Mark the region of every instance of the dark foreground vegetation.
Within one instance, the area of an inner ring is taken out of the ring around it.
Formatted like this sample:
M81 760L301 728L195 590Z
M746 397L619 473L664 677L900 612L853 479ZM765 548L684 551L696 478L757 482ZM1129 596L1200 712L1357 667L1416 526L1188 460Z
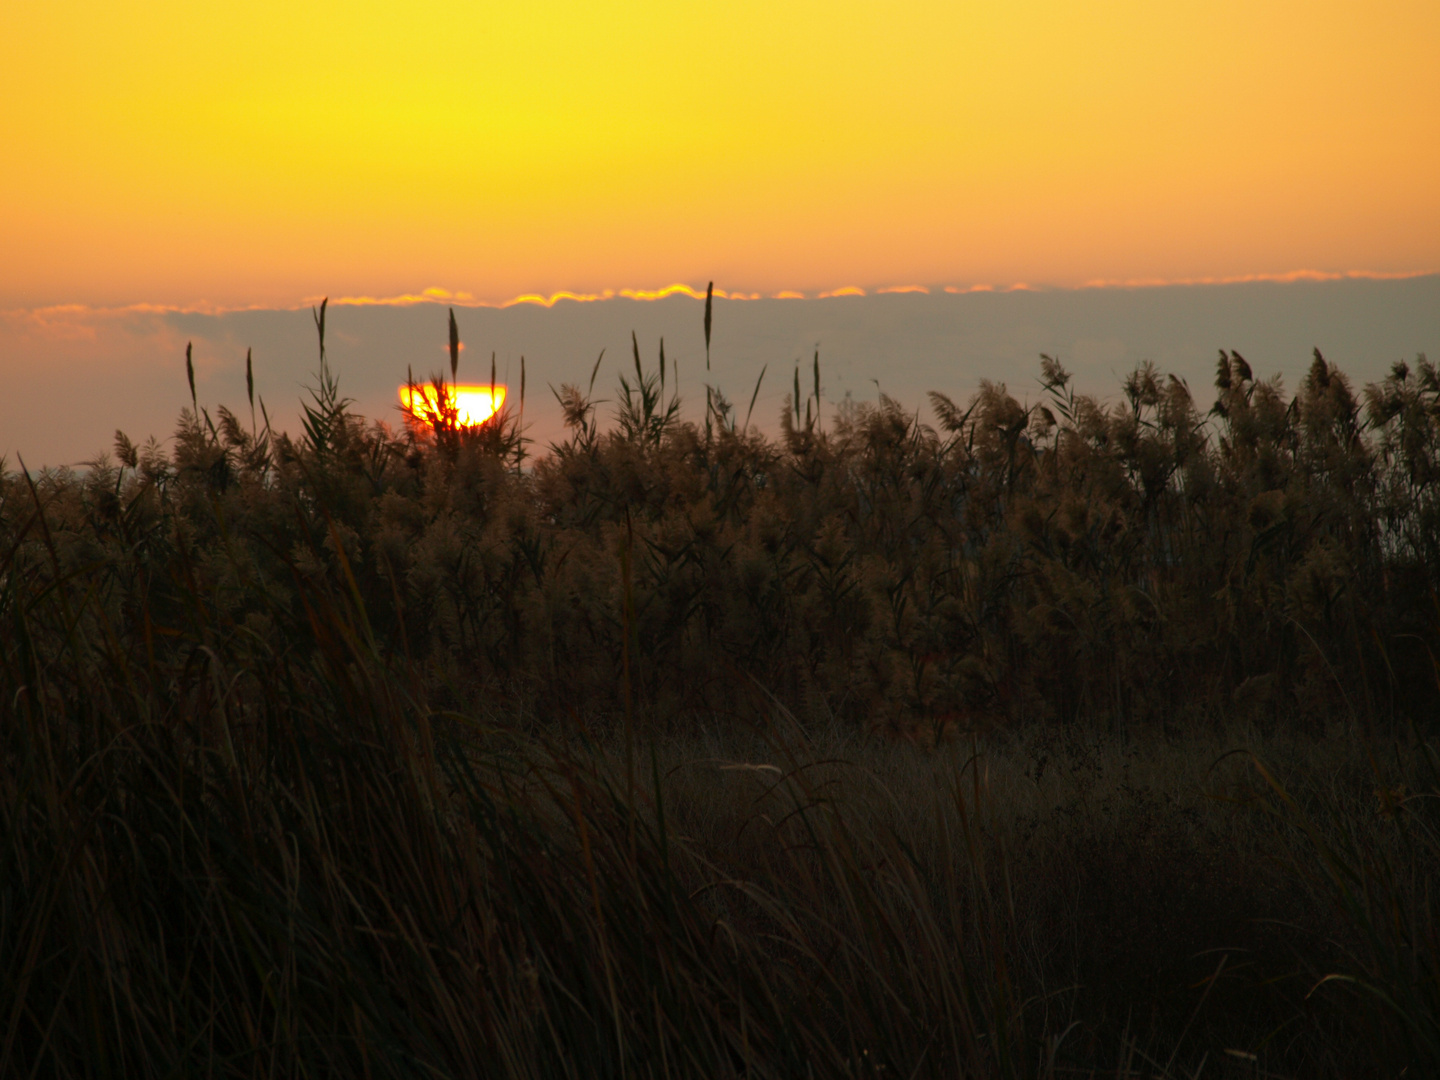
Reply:
M1294 397L1222 354L1215 409L1200 416L1185 385L1141 367L1111 406L1075 394L1061 365L1047 358L1031 405L989 384L964 407L932 394L935 426L887 398L820 417L820 368L796 372L779 439L762 438L712 389L702 423L683 422L664 370L635 360L602 422L589 390L561 388L569 438L534 455L515 412L470 430L443 416L390 429L351 414L324 364L298 439L226 409L185 411L171 450L117 436L115 453L82 472L4 473L0 507L0 1076L611 1076L660 1077L1419 1076L1440 1074L1440 990L1435 909L1440 783L1432 741L1440 696L1440 376L1424 358L1361 395L1320 355Z

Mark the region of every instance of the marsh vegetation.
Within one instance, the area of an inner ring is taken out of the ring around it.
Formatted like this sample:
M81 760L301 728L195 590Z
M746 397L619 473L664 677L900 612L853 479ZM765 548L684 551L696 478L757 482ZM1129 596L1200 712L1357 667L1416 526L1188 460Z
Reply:
M665 367L640 356L607 403L590 387L557 387L569 435L546 449L525 441L521 391L486 425L374 423L352 413L324 357L320 364L300 435L273 432L262 408L185 409L170 447L125 438L84 471L5 472L0 484L0 1066L3 1075L690 1076L1428 1075L1440 1069L1435 724L1440 697L1440 372L1423 358L1359 393L1320 354L1293 396L1222 352L1215 408L1202 416L1185 384L1141 366L1110 404L1078 393L1059 361L1046 357L1028 402L991 383L965 404L932 394L933 423L894 400L824 408L820 359L796 367L778 438L762 437L717 386L687 420Z

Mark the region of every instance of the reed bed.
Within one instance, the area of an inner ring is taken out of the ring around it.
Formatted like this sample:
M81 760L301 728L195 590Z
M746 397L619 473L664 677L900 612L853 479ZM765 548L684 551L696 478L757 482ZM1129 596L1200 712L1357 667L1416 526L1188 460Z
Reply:
M1222 353L1215 412L1199 417L1183 384L1142 367L1111 406L1076 394L1061 365L1046 358L1037 405L988 384L965 410L934 394L934 427L887 400L822 416L821 364L796 374L778 442L760 437L713 386L702 422L685 422L663 359L623 379L605 430L592 386L559 388L570 436L537 456L515 408L474 429L441 412L396 430L353 415L326 358L319 308L320 366L298 438L192 399L170 449L125 438L84 472L5 473L0 496L0 1075L921 1077L1421 1075L1440 1070L1435 759L1440 378L1424 358L1357 396L1319 355L1295 398Z

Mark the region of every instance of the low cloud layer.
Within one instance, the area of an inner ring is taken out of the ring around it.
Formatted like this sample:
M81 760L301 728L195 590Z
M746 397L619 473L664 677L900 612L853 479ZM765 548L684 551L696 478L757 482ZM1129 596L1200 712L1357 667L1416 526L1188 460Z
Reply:
M411 368L419 378L448 369L446 307L454 302L464 349L460 362L461 381L487 381L493 353L498 377L518 392L521 355L527 359L526 420L541 445L560 435L559 410L547 387L586 382L603 348L596 396L611 397L620 371L632 371L631 332L636 333L645 365L654 365L662 336L690 414L700 412L707 380L744 409L764 368L755 421L773 429L797 360L808 366L818 345L826 403L888 395L918 409L931 388L963 400L985 379L1005 382L1020 395L1037 393L1038 354L1050 352L1076 373L1081 391L1112 395L1126 371L1145 359L1188 380L1198 400L1208 400L1216 349L1237 349L1261 375L1281 373L1292 387L1317 346L1360 384L1379 378L1396 360L1440 353L1440 274L1396 280L1341 279L1069 290L952 291L915 287L866 295L847 289L825 298L716 298L710 372L706 374L701 302L692 288L678 288L659 298L618 296L587 303L561 297L500 307L469 307L458 297L421 294L398 302L331 302L327 323L327 350L344 392L364 415L396 422L396 388ZM199 402L245 412L245 354L253 350L256 388L277 426L298 431L298 403L317 366L315 327L309 309L192 312L140 307L107 311L70 307L0 313L0 370L7 390L0 402L0 452L12 468L21 454L30 468L83 462L109 447L116 427L137 439L168 436L188 399L184 346L193 340Z

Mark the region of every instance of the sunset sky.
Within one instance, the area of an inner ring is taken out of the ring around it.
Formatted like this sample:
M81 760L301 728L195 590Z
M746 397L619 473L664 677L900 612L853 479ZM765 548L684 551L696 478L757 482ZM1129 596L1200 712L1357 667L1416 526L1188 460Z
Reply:
M51 0L0 7L0 311L59 305L293 306L319 294L389 297L436 287L492 303L521 294L719 282L734 290L818 292L844 286L1086 283L1230 278L1306 271L1398 273L1440 270L1440 5L1433 0L1070 4L1058 2L603 4L188 3Z

